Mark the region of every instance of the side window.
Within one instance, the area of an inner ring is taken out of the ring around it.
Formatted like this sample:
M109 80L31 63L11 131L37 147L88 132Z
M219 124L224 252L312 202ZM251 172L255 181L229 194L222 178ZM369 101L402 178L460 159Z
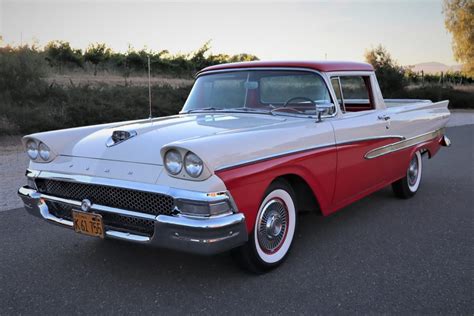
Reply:
M375 108L373 100L369 76L342 76L338 77L330 78L335 92L339 102L345 109L348 112L371 110Z
M336 97L339 103L342 103L341 87L340 86L339 78L331 78L331 83L333 87Z

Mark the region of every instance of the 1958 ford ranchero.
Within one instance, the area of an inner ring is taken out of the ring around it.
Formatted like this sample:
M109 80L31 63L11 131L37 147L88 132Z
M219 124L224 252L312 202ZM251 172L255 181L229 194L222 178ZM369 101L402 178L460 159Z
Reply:
M444 128L449 118L448 101L434 103L427 100L383 100L373 69L369 64L348 62L251 62L212 66L201 71L181 112L174 116L92 126L26 135L23 140L31 161L27 173L27 185L18 190L28 212L45 220L87 235L124 240L202 254L210 254L231 250L240 263L256 272L263 272L279 265L286 257L293 241L298 211L311 210L328 215L365 196L388 185L392 185L395 195L402 198L412 197L419 188L422 175L422 155L433 157L441 146L450 146Z

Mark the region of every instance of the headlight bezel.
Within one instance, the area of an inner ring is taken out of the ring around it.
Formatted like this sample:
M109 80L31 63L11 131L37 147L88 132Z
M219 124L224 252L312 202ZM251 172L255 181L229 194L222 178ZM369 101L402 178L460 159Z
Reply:
M24 143L26 153L30 161L37 163L48 163L52 161L56 156L53 150L47 144L40 140L32 137L25 137L23 140L23 145Z
M176 146L163 146L160 151L162 159L163 167L165 170L167 175L174 178L191 181L203 181L207 179L213 175L208 168L204 160L196 153L188 149ZM166 160L168 153L173 150L174 150L180 153L182 158L182 167L179 173L175 173L171 172L167 166ZM190 170L189 165L186 171L185 159L188 158L188 165L190 158L195 158L194 162L198 161L202 163L202 166L198 173L194 173Z

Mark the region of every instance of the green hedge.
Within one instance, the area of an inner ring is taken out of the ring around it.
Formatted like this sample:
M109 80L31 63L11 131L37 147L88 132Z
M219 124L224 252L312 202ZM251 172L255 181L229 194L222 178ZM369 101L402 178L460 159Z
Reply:
M148 87L108 87L96 88L86 86L66 88L52 86L45 89L33 99L23 99L21 103L10 100L0 105L0 111L3 117L0 121L0 134L21 134L79 126L144 118L148 117L149 112L148 93ZM182 107L191 87L174 88L170 86L153 86L152 91L153 107L153 116L164 116L178 113Z
M457 89L450 87L444 87L436 85L407 89L400 94L399 98L428 99L437 102L435 101L450 100L449 108L454 109L474 109L474 89L469 89L463 90Z

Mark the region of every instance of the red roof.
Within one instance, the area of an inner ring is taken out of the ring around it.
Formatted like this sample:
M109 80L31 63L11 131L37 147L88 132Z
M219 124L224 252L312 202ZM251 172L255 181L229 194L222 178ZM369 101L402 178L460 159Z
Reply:
M208 67L206 67L198 73L215 70L233 69L244 68L267 67L305 68L311 69L323 72L340 71L373 71L373 66L367 63L341 61L253 61L249 62L243 62L222 64Z

